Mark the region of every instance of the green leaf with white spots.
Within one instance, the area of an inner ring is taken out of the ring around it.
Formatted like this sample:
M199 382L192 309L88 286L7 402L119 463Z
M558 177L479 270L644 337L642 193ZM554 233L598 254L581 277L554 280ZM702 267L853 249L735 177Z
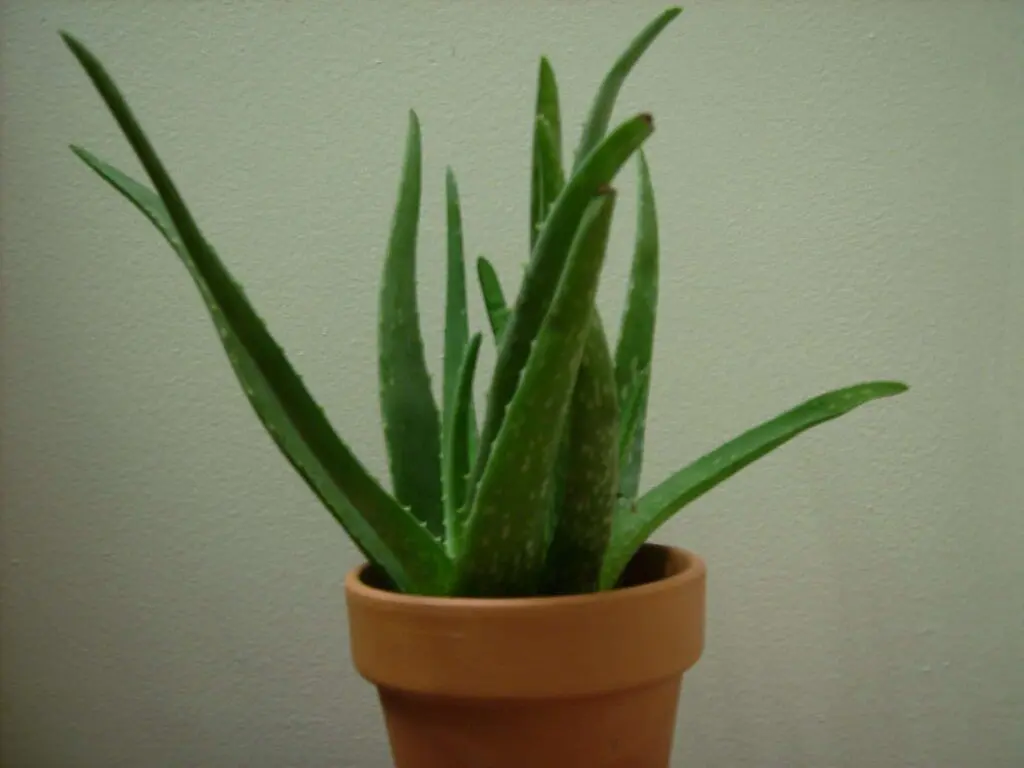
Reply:
M635 243L625 307L623 311L615 357L616 382L621 410L625 411L628 403L632 410L631 419L623 424L625 431L622 438L626 448L621 469L619 494L628 499L635 498L639 489L643 459L646 417L658 303L659 249L657 218L653 188L646 158L642 150L638 154L638 198Z
M536 207L533 209L534 231L531 247L536 244L536 240L552 206L563 188L565 182L550 126L544 116L538 116L535 124L534 155L534 202Z
M446 465L448 458L445 453L452 449L451 437L456 411L460 404L457 394L461 369L469 340L469 331L461 209L458 188L454 172L448 167L446 175L447 241L447 273L445 319L442 436L442 465ZM475 413L470 401L463 438L467 441L465 446L456 446L456 450L471 457L475 454L477 434ZM454 490L450 483L451 477L446 472L444 489L446 500L446 514Z
M607 187L586 209L554 296L523 370L522 379L511 402L471 507L462 549L456 564L458 593L487 596L535 594L541 581L554 487L552 476L580 361L588 335L614 209L614 192Z
M871 401L900 394L909 388L901 382L874 381L836 390L817 396L746 432L688 465L643 495L635 507L621 506L615 518L611 544L607 553L601 579L601 588L610 588L618 581L624 568L641 545L663 524L681 509L758 459L773 451L814 426L833 420Z
M636 437L644 412L649 388L650 368L648 367L638 372L635 377L635 386L631 387L626 399L620 407L619 457L620 464L619 497L626 499L634 499L636 495L635 487L628 494L623 491L623 483L621 475L635 451Z
M602 325L595 311L579 368L566 428L567 446L564 462L563 496L547 557L544 589L545 593L566 594L593 592L597 588L605 553L608 545L617 497L619 458L619 413L611 354Z
M477 486L489 460L493 443L500 429L541 325L547 314L585 210L602 187L608 185L621 168L653 132L653 121L650 115L640 114L622 124L603 140L566 184L547 217L522 283L515 305L503 332L488 398L478 450L469 487L469 499L472 506Z
M547 57L542 57L539 66L534 121L534 134L531 194L530 247L534 247L542 225L563 183L561 121L558 88L554 71Z
M477 267L478 279L486 311L495 341L500 344L505 327L508 321L510 310L507 305L504 293L495 269L489 260L482 256L477 259Z
M77 146L74 153L156 225L192 276L246 397L277 447L358 547L400 592L424 595L490 597L578 593L614 587L633 554L672 515L742 469L803 432L876 399L905 391L902 383L879 381L826 393L748 431L672 475L637 499L643 458L659 278L659 246L654 194L643 146L654 129L650 115L639 114L608 131L619 94L639 60L681 9L673 6L645 26L607 72L591 104L572 161L563 161L563 124L554 70L546 58L540 59L532 125L529 262L510 306L491 263L480 257L477 275L498 354L478 435L472 394L483 336L469 333L462 214L454 172L446 171L447 249L442 408L435 403L425 357L417 303L416 256L421 197L421 138L418 118L410 111L402 173L383 268L378 325L380 397L393 495L380 485L338 435L199 228L124 99L99 62L79 41L61 35L99 92L144 167L155 192ZM615 204L610 184L632 155L639 155L637 224L629 286L613 355L595 302Z
M463 360L460 366L456 390L452 426L447 438L445 469L446 483L449 490L446 499L446 542L448 554L454 558L458 555L467 513L465 506L465 488L470 467L470 437L473 396L473 384L482 336L476 332L466 347Z
M683 10L678 7L671 7L660 14L642 30L631 42L606 74L595 96L576 151L573 167L574 171L580 167L590 152L599 145L607 130L618 96L630 73L658 36Z
M166 170L113 81L90 51L72 36L62 33L63 39L82 66L116 120L156 188L157 194L78 146L71 148L79 157L147 217L165 237L193 277L213 321L233 369L251 405L280 450L357 545L404 593L441 595L449 592L453 565L438 542L376 482L336 434L218 256L205 239Z
M395 496L426 524L431 533L440 538L444 532L441 460L441 426L426 364L419 319L416 285L416 253L421 191L421 142L418 116L410 110L403 171L384 264L379 303L378 331L380 399L381 415Z

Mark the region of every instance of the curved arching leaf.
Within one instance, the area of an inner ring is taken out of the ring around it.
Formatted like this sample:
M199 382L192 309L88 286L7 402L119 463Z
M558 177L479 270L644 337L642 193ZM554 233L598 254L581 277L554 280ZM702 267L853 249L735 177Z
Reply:
M156 188L155 193L83 149L71 147L80 158L127 199L157 227L181 259L200 291L233 369L252 407L280 450L366 556L384 570L401 591L414 594L445 595L451 587L452 564L440 543L375 481L333 429L223 263L204 238L175 185L113 81L95 56L74 37L62 32L62 38L82 66L122 130Z
M813 427L835 419L871 401L900 394L909 388L901 382L875 381L831 391L813 398L742 434L683 468L643 495L635 506L623 504L616 515L611 544L605 560L601 583L602 588L609 588L617 582L623 570L636 551L658 528L681 509L755 461Z

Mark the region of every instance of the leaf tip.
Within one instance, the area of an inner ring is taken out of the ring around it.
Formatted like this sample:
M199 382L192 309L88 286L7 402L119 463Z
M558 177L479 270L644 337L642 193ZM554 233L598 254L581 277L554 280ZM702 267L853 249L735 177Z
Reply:
M83 67L88 71L93 67L100 67L99 63L85 45L76 37L65 30L60 30L59 35L64 43Z
M538 68L538 82L540 91L547 91L554 95L557 91L557 82L553 66L550 60L546 55L541 55Z
M901 381L884 381L876 383L876 387L884 396L892 396L900 394L909 390L910 386L906 383Z
M95 170L97 167L97 158L90 152L83 147L77 144L72 143L68 145L71 152L88 166Z
M410 132L415 134L418 138L420 131L420 121L417 112L412 107L408 111L408 128Z
M81 47L81 43L70 33L63 29L59 29L58 33L64 43L73 50L77 47Z

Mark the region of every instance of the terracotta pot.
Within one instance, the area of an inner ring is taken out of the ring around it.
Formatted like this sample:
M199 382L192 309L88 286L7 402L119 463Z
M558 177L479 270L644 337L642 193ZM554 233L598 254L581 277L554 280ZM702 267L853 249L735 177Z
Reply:
M704 639L706 568L701 558L684 550L648 544L637 553L616 590L578 596L502 599L426 598L402 595L381 587L372 569L364 566L349 573L345 583L352 657L358 672L378 688L396 768L668 768L683 674L701 657Z

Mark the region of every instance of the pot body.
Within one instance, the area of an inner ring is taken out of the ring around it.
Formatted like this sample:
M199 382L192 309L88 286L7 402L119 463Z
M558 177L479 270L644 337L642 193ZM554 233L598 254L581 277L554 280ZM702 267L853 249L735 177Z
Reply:
M352 659L359 673L377 687L397 768L668 768L683 674L700 658L704 643L706 567L699 557L682 549L646 544L633 558L618 589L599 593L561 597L490 599L430 598L403 595L375 586L372 572L365 565L347 575L346 591Z

